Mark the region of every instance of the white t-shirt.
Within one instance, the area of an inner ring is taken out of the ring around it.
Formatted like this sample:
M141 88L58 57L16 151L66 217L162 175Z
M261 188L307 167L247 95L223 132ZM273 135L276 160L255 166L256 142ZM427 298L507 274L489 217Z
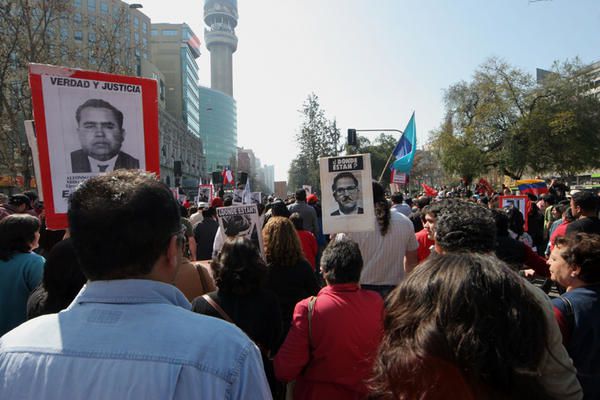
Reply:
M375 231L367 232L356 232L339 234L335 237L347 237L358 243L364 263L360 280L360 284L381 285L397 285L404 277L404 258L407 251L416 251L418 247L412 222L405 216L397 212L390 212L390 224L386 235L382 237L377 224Z

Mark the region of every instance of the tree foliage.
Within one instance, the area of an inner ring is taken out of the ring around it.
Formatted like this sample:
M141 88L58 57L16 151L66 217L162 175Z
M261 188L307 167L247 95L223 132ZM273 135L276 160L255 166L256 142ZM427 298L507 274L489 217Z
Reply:
M335 119L331 120L326 117L325 112L321 107L319 103L319 97L312 92L307 98L299 111L302 115L302 121L299 132L297 133L296 138L300 151L297 157L292 161L288 175L289 187L294 188L298 188L305 184L313 186L313 191L320 187L319 168L319 158L338 155L342 149L341 141L341 134Z
M23 175L27 184L32 174L32 164L31 155L23 129L23 120L32 118L31 103L31 96L28 83L28 63L51 64L90 69L119 74L134 74L141 52L145 50L142 45L131 40L131 31L129 13L126 5L120 6L113 4L112 13L101 16L82 17L81 13L76 12L70 1L60 0L0 0L0 33L3 37L0 41L0 170L2 174ZM87 30L87 39L74 40L75 31L81 33Z
M389 134L382 133L377 137L372 142L362 135L357 136L358 142L356 147L349 149L352 154L362 154L369 153L371 156L372 179L378 180L386 164L399 139ZM385 182L389 182L390 176L389 164L385 169L382 181Z
M433 132L433 145L446 171L468 179L494 168L515 179L519 179L526 170L538 173L550 172L573 173L598 165L599 157L598 152L593 150L600 147L600 101L589 93L589 75L578 60L561 64L555 63L553 70L541 83L536 83L532 76L498 59L490 59L478 68L471 82L460 82L448 88L445 94L446 117L440 128Z

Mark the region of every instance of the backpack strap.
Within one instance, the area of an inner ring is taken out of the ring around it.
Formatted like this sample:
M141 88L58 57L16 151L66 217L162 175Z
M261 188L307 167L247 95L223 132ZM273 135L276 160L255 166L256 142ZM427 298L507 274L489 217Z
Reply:
M224 320L233 324L235 324L231 318L229 316L208 294L204 294L202 297L204 300L218 312Z

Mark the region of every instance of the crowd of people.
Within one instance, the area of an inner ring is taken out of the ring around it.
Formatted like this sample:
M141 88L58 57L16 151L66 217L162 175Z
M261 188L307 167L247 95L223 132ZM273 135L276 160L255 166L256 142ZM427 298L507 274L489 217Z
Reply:
M0 208L0 399L63 399L67 398L192 399L600 399L600 204L597 193L567 190L558 184L543 196L530 195L526 216L515 206L500 207L497 193L474 195L470 192L443 188L434 196L386 193L380 183L372 183L375 230L323 235L323 214L318 196L301 189L286 199L271 197L258 207L262 229L242 237L219 227L216 209L232 205L231 196L183 207L154 175L140 171L119 170L85 180L69 198L68 231L58 232L45 230L43 207L32 192L6 197Z

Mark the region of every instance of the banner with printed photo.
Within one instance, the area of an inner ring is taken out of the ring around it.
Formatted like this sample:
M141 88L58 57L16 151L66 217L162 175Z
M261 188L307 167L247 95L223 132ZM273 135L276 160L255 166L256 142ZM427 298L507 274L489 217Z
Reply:
M524 228L527 232L528 226L529 197L525 195L507 195L505 196L498 196L498 202L499 207L504 209L513 207L518 209L521 213L523 217L524 221Z
M234 237L243 236L254 241L257 241L261 252L264 256L262 237L262 228L256 203L249 205L237 205L226 207L219 207L216 211L221 232L227 237Z
M117 169L142 169L159 174L157 84L155 80L38 64L30 64L29 71L33 110L38 146L40 167L46 211L47 226L51 229L63 229L67 227L68 198L78 184L93 176Z
M360 154L338 157L320 158L321 197L323 220L323 232L327 234L350 232L371 231L375 229L374 206L373 202L370 154Z
M201 202L205 202L210 204L213 198L213 186L209 184L203 184L199 185L198 190L197 203Z
M252 192L251 195L252 203L257 204L261 204L262 202L262 192Z
M310 185L302 185L302 187L306 192L307 196L311 194L312 194L312 186Z

